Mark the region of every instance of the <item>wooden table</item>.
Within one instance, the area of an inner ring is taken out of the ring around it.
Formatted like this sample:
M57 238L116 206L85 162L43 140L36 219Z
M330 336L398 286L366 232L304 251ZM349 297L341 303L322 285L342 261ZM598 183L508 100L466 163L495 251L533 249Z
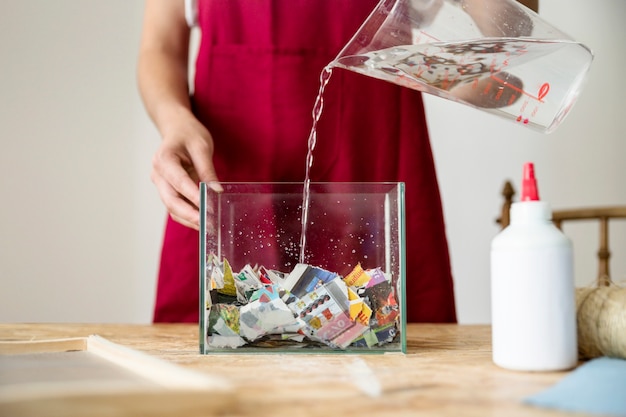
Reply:
M490 327L483 325L442 325L414 324L407 326L408 354L375 355L301 354L272 354L250 355L237 354L199 355L198 350L198 329L196 325L174 324L145 325L87 324L0 324L0 340L31 340L88 336L94 333L109 340L198 371L221 376L232 382L239 394L237 405L230 416L362 416L411 416L419 414L433 416L548 416L571 415L524 405L521 400L554 384L566 375L562 372L542 373L513 372L498 368L491 361Z

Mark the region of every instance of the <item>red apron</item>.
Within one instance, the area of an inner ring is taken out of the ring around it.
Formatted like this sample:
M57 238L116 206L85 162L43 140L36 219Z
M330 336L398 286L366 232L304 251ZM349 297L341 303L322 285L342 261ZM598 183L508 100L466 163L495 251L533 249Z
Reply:
M376 5L377 0L199 0L198 20L203 34L197 61L193 104L195 113L213 135L215 146L214 162L220 181L268 182L303 181L308 138L312 123L312 109L319 87L320 72L342 49ZM325 90L323 113L318 126L318 138L311 175L311 181L403 181L406 185L406 221L407 321L412 322L455 322L456 318L451 271L440 198L421 96L418 92L337 68ZM154 318L154 322L195 322L199 316L198 233L168 219L162 252Z

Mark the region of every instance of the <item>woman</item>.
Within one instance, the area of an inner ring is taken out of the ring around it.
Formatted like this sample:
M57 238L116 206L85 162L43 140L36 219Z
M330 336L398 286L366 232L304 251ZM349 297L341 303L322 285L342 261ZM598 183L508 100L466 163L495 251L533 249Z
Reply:
M320 73L349 40L376 5L376 0L201 0L197 2L197 21L202 37L195 66L195 84L190 97L187 79L190 28L186 22L184 0L147 0L138 72L140 90L147 110L162 136L162 142L153 159L152 178L169 213L162 251L154 321L198 321L198 181L206 181L219 190L219 181L267 182L304 181L308 137L312 123L311 113L318 91ZM311 181L403 181L406 185L407 321L456 322L453 288L442 210L421 96L418 92L343 70L335 70L324 94L324 111L318 125L318 140L311 175Z

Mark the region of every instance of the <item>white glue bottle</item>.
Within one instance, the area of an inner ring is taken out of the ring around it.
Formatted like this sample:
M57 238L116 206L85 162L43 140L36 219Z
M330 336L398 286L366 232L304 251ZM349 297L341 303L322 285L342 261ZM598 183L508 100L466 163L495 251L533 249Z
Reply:
M553 371L573 368L577 363L577 340L572 246L571 242L551 221L551 208L547 203L539 200L533 163L525 163L521 202L512 203L510 216L511 224L492 240L491 251L492 348L494 364L507 369L525 371Z

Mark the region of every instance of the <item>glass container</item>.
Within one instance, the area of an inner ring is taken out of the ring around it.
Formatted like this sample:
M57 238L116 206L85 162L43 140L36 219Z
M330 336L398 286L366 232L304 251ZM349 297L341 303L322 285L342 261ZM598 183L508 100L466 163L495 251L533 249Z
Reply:
M200 353L275 352L323 353L369 353L406 352L404 229L404 184L392 182L378 183L310 183L305 191L305 183L221 183L224 191L218 192L201 182L200 194Z

